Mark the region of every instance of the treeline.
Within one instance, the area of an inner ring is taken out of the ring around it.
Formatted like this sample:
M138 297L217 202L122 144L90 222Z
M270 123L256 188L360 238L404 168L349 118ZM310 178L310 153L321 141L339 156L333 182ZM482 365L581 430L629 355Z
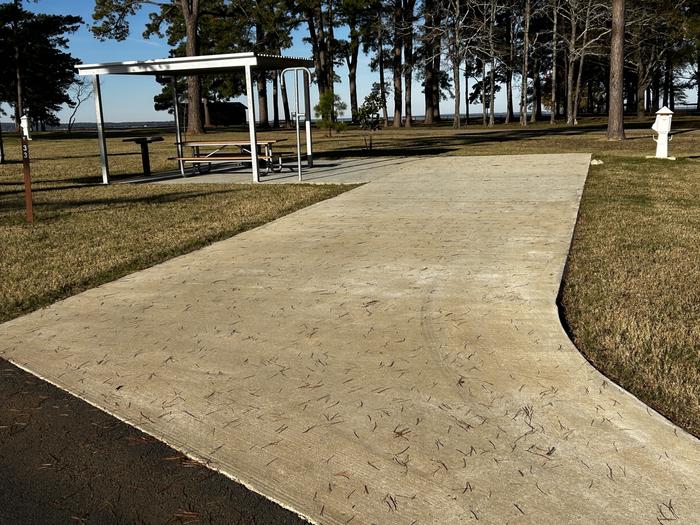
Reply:
M545 116L574 125L580 113L607 114L610 107L612 4L626 3L621 0L161 0L96 0L91 29L98 38L126 39L131 17L144 6L155 7L145 28L138 28L146 38L155 35L167 38L173 56L254 51L279 54L292 46L292 33L304 35L312 50L316 85L321 96L335 93L342 65L347 67L350 114L356 122L359 108L357 78L361 54L367 55L379 81L372 87L384 125L411 126L414 122L412 100L416 89L424 96L425 124L441 121L440 101L453 100L453 124L456 128L468 122L469 103L480 105L484 125L495 124L495 94L505 92L507 123L519 119L522 125ZM627 0L625 10L623 71L621 82L626 112L640 115L683 100L687 91L700 85L700 0ZM37 125L56 123L55 113L63 103L75 107L89 95L89 89L77 83L72 67L77 61L65 51L68 36L82 21L79 17L35 15L23 9L21 0L0 3L0 49L4 57L0 67L0 100L12 104L17 119L25 106ZM189 100L204 100L204 106L188 103L188 127L191 133L203 132L207 103L233 98L244 92L242 79L234 74L183 79L182 90ZM267 72L257 77L258 114L263 125L279 125L290 120L287 90L277 72ZM172 103L169 84L164 84L163 93L156 97L156 109L168 109Z
M358 113L357 72L360 53L368 55L376 75L384 125L411 126L413 121L412 92L421 89L425 103L425 124L441 121L440 100L454 99L453 123L456 128L468 121L469 103L481 105L485 125L495 124L495 95L503 89L507 99L505 122L514 122L517 113L522 126L549 113L552 121L560 118L574 126L579 113L607 114L610 95L611 1L604 0L298 0L173 0L160 7L143 34L166 34L176 56L253 50L279 54L292 45L291 31L302 28L313 51L316 83L321 96L337 89L339 65L347 65L350 113L355 121ZM663 105L673 107L698 80L700 0L639 0L627 3L625 13L624 69L623 84L626 112L642 115ZM96 0L94 32L101 37L125 38L128 33L127 17L144 2L129 0ZM286 91L275 71L257 79L261 123L268 123L268 98L272 96L273 126L289 119ZM242 93L242 82L234 76L186 81L190 100L225 99ZM202 118L198 103L189 107L190 131L201 131ZM156 102L161 109L169 104L170 96L166 91ZM277 114L281 96L284 116ZM394 115L388 115L391 100Z

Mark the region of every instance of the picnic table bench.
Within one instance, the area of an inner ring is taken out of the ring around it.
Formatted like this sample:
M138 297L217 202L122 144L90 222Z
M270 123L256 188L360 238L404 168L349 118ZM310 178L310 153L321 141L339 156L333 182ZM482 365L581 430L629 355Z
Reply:
M205 173L203 166L207 166L206 171L210 169L212 163L251 162L250 142L242 141L223 141L187 141L180 144L183 148L187 147L191 148L191 154L176 157L173 159L183 163L192 164L197 172ZM265 175L271 172L278 172L282 170L283 155L273 153L274 144L285 141L287 139L276 139L274 140L259 140L256 145L257 157L265 162ZM238 148L238 151L225 151L226 148ZM202 151L203 147L209 151Z
M151 174L149 152L149 144L156 142L159 142L164 140L162 136L149 136L145 137L126 138L122 142L133 142L140 145L142 159L143 173L147 176Z

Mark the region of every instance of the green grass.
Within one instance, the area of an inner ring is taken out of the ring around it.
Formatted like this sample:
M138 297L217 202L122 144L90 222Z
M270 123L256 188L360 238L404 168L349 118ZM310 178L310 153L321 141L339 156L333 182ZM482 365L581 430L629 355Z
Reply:
M588 119L575 129L541 123L523 130L517 124L489 129L476 126L454 130L448 125L381 131L375 135L373 155L470 155L589 152L605 164L592 167L582 200L578 222L562 288L561 305L574 342L596 367L667 417L700 437L700 149L700 118L674 118L674 129L680 132L670 145L671 153L680 157L676 162L645 160L655 149L650 128L653 119L630 121L625 142L607 142L604 120ZM100 181L97 142L83 135L39 134L32 146L38 222L32 228L23 224L19 163L0 167L0 321L10 318L86 288L231 235L347 189L333 186L182 186L128 185L104 187L89 184ZM342 134L324 138L317 132L315 148L321 157L368 156L361 131L352 129ZM140 172L139 148L116 137L110 139L111 165L116 178ZM172 169L174 135L165 134L166 141L152 145L152 169ZM293 147L293 132L279 129L261 137L287 137L286 149ZM6 148L12 159L18 159L19 148L15 138L10 137ZM226 132L216 137L246 138L245 132Z

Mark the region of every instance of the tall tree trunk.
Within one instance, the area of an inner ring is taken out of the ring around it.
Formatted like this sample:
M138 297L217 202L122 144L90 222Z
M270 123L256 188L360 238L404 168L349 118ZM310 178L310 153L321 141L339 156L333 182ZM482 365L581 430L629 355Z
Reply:
M669 52L666 58L664 72L663 100L663 106L670 107L670 99L672 80L672 59Z
M651 111L653 107L653 100L652 102L653 91L651 87L648 87L646 91L646 107L648 111Z
M433 121L438 122L442 121L440 109L441 93L441 42L438 40L435 50L434 63L433 67L434 69L434 74L432 88Z
M404 14L404 79L405 101L405 127L412 127L412 82L414 62L414 55L413 51L414 39L414 18L415 0L405 0L403 16Z
M636 113L638 118L644 118L646 111L645 103L646 99L646 93L648 85L646 81L646 75L645 66L641 58L641 50L639 50L637 64L637 97L636 95L637 102Z
M402 110L403 100L402 71L402 49L403 45L402 30L403 7L402 0L394 0L393 27L392 71L393 75L394 109L393 127L398 128L402 126Z
M281 89L282 101L284 117L284 128L291 128L291 116L290 112L288 96L286 82L284 76L285 75L281 75Z
M574 77L576 66L576 43L578 36L577 30L578 14L576 10L577 6L572 4L570 11L570 30L569 43L567 57L567 82L566 86L567 90L566 99L566 122L569 127L575 124L574 108L575 102Z
M636 84L635 80L632 76L628 76L626 90L625 88L627 102L626 107L626 113L634 113L636 110Z
M658 71L654 74L654 78L652 84L652 99L651 109L654 113L659 110L659 100L661 93L661 81L660 74Z
M424 48L425 59L424 66L424 83L423 81L425 107L424 124L429 125L433 124L434 109L433 106L433 84L435 76L435 72L433 66L433 56L434 52L433 39L433 35L429 33L425 35ZM429 32L434 26L434 0L424 0L423 5L424 20L425 20L424 26Z
M485 59L481 61L482 76L481 81L481 94L482 116L482 125L487 127L487 110L486 87L486 80L487 76L486 69L486 61Z
M569 50L569 59L567 65L566 92L566 124L570 126L574 125L574 94L575 96L574 87L575 61L571 59L571 50Z
M388 114L386 90L385 70L384 63L384 50L381 29L378 41L378 64L380 83L380 96L382 105L383 121L383 126L388 127Z
M348 68L348 70L350 97L351 119L353 123L358 123L358 107L357 84L357 60L356 58L352 66Z
M508 15L508 30L509 60L505 70L506 98L507 105L506 112L505 123L508 124L514 121L513 87L513 70L515 63L515 46L514 23L512 15Z
M533 70L533 110L530 118L530 122L534 124L541 115L541 84L539 66L539 59L536 57L534 61Z
M263 129L269 128L268 105L268 100L267 79L264 72L259 72L257 76L256 83L258 99L258 114L259 126Z
M696 107L696 111L700 112L700 46L699 44L696 53L696 65L697 69L696 74L696 81L697 85L696 100L697 102Z
M461 128L461 117L460 113L461 101L461 88L460 81L461 77L460 72L460 58L456 56L452 58L453 64L453 71L454 93L454 103L453 124L453 128L457 129Z
M273 118L273 125L276 129L280 127L279 110L279 71L275 70L272 74L272 96Z
M551 108L550 123L554 124L556 121L558 110L557 92L558 84L557 74L558 60L558 20L559 4L558 0L554 0L553 5L553 22L552 45L552 73L551 82L552 86L551 95Z
M465 109L465 125L469 126L470 111L469 88L469 67L465 67L464 82Z
M326 21L327 33L328 64L327 67L327 81L328 89L334 94L335 70L335 63L334 59L335 55L334 42L335 44L334 29L335 25L334 12L334 1L328 1L327 22ZM333 115L333 120L335 120L335 111Z
M488 126L492 128L495 124L495 61L494 32L496 9L496 0L490 0L489 29L488 37L489 41L490 66L489 79L489 119Z
M188 101L188 121L187 133L195 135L204 133L201 110L201 86L198 76L191 75L187 77ZM187 0L181 0L181 4L186 32L186 55L190 57L199 55L199 38L198 34L199 16L199 2L190 2Z
M585 54L582 50L579 62L577 77L575 87L575 91L573 107L573 125L577 125L578 110L579 108L581 96L582 74L584 63L584 58Z
M360 35L358 31L356 17L351 14L348 19L349 35L349 45L346 54L346 62L348 69L348 74L350 97L351 121L356 124L358 120L357 114L358 110L357 81L357 70L360 42Z
M23 114L23 99L22 78L20 68L21 61L19 48L17 22L13 22L14 38L14 51L15 65L16 87L15 116L16 130L20 129L21 118ZM18 6L17 1L14 6Z
M528 77L529 42L529 34L531 11L531 5L530 0L526 0L525 4L523 29L524 33L522 76L520 111L520 123L523 127L528 125L527 105Z
M699 44L696 53L696 65L697 69L696 74L696 82L697 86L696 99L697 102L696 107L696 111L700 112L700 46Z
M313 58L317 84L320 98L328 91L333 89L332 82L333 77L332 54L330 39L331 37L327 28L329 21L326 19L332 17L332 13L324 13L322 1L317 3L309 3L304 13L308 27L309 40L311 41Z
M609 103L607 136L608 140L625 140L624 125L623 92L625 14L625 0L612 0L612 24L610 70L610 99Z
M202 99L202 103L204 112L204 125L205 129L207 128L211 128L212 126L210 111L209 105L209 101L207 97L203 97Z
M582 35L582 46L581 46L575 90L573 113L573 124L577 126L577 119L580 102L580 94L584 62L586 54L586 50L588 43L588 35L592 6L592 0L588 0L586 11L584 27Z
M0 122L0 165L4 164L5 162L4 142L3 137L2 126Z

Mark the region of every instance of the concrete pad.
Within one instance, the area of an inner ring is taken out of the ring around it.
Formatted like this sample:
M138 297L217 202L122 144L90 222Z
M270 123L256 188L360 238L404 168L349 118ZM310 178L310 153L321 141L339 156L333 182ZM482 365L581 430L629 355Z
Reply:
M0 354L199 459L318 523L437 524L477 521L484 523L648 523L677 518L683 523L698 523L700 503L700 444L598 373L580 355L561 328L555 302L590 159L588 155L429 158L396 165L390 173L364 186L225 241L73 297L0 326Z
M327 159L315 159L313 168L307 168L304 163L302 171L302 178L304 183L320 184L350 184L371 182L396 172L398 167L409 164L425 157L363 157L359 158ZM202 183L222 184L231 183L251 183L251 174L248 169L232 170L230 168L214 166L212 172L204 174L192 174L186 177L182 177L178 174L173 177L157 182L163 184L179 184ZM260 183L281 184L294 183L298 182L298 175L295 164L293 170L286 168L280 173L261 174Z

